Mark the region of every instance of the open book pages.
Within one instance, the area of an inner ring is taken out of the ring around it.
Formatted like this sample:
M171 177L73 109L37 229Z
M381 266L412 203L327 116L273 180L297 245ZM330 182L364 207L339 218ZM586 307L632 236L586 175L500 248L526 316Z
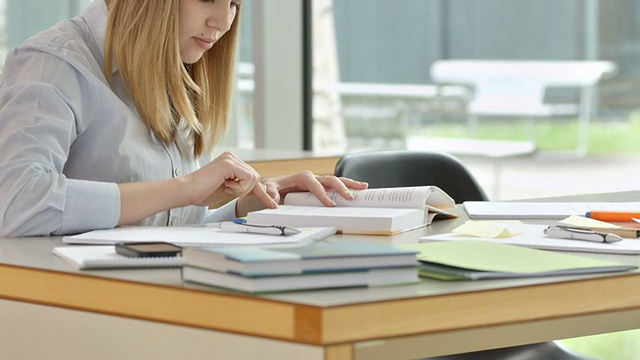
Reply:
M455 207L455 201L441 189L436 186L417 186L415 187L381 188L376 189L356 190L351 191L354 196L354 200L347 200L335 191L331 190L327 192L330 198L336 203L338 207L366 207L389 208L411 208L426 209L436 212L453 216L446 211ZM324 206L314 195L308 192L298 192L296 193L289 193L284 200L284 204L288 205L311 206Z

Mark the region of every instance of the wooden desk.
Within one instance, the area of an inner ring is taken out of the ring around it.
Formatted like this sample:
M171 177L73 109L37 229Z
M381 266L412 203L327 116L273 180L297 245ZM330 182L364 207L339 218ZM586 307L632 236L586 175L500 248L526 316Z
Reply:
M177 269L75 271L50 252L53 247L60 244L60 238L25 238L21 239L0 239L0 344L4 358L123 359L203 358L210 359L387 359L413 358L471 351L638 328L640 323L640 272L602 275L466 282L444 282L425 280L416 285L375 288L316 291L254 296L183 283ZM427 228L391 237L365 237L372 241L399 243L415 242L419 236L448 230L465 219L439 221ZM626 201L638 197L639 191L596 197L580 197L585 201ZM640 256L584 254L590 256L640 265Z

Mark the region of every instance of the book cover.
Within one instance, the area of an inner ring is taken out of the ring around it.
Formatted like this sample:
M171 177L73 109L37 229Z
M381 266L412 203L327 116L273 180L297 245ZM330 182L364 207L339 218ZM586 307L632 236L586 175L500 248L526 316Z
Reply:
M139 268L181 267L182 263L181 256L167 257L145 257L137 258L127 257L116 253L114 246L79 245L77 246L71 246L55 247L52 252L60 257L73 267L80 270L91 269Z
M239 275L218 272L189 266L183 266L181 274L184 281L191 282L251 293L293 291L332 288L389 286L393 285L410 284L419 282L418 271L416 266L408 267L361 270L324 273L316 273L293 275L253 277L246 277Z
M321 272L341 270L353 270L374 268L412 266L417 266L416 251L401 249L391 245L376 243L344 241L345 242L320 242L309 245L282 246L240 247L222 247L188 248L183 250L183 260L186 265L222 272L227 272L249 276L260 276L280 274L298 274L308 272Z

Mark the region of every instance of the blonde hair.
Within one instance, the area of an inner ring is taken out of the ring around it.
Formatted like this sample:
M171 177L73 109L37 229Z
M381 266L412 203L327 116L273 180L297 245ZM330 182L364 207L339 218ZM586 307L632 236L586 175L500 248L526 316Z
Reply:
M110 84L113 84L113 67L115 63L127 91L132 98L142 119L158 139L167 145L175 144L181 118L185 120L187 135L192 143L194 156L198 157L205 152L210 153L227 130L232 96L236 42L238 34L239 8L230 30L209 49L198 62L188 65L182 63L179 45L179 0L107 0L108 18L105 46L105 74Z

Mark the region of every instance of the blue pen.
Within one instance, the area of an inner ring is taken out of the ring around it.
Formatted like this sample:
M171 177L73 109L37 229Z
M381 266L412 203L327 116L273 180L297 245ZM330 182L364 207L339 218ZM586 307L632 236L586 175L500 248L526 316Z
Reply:
M245 219L236 219L232 221L225 221L220 224L221 231L226 232L239 232L252 233L283 236L294 235L300 233L300 230L292 227L276 225L254 224L247 223Z

